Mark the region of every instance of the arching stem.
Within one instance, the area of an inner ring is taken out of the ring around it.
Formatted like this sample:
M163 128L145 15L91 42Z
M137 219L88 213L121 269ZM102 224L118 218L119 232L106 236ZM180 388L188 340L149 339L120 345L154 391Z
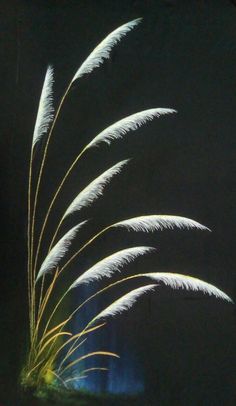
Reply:
M62 97L54 117L49 133L46 143L40 167L39 174L36 187L36 190L34 198L33 210L32 214L31 235L31 260L33 264L33 258L34 250L33 248L34 244L35 222L36 213L38 198L42 175L45 164L45 160L46 160L49 143L56 123L61 110L63 104L66 97L69 92L72 85L72 82L70 82L63 96ZM35 266L34 266L32 271L33 275L33 285L35 289L35 271L36 273Z

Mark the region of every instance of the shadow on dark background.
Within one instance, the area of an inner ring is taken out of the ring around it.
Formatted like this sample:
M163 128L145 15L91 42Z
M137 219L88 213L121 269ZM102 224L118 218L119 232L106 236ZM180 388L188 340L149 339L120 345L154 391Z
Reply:
M144 17L144 22L114 49L110 60L76 85L66 102L51 145L39 213L40 220L51 195L68 165L82 146L102 129L126 115L151 107L170 107L178 109L178 115L156 120L121 141L114 142L110 148L103 146L87 155L74 172L63 191L50 222L49 235L63 209L73 198L77 190L113 163L128 157L134 157L128 168L110 185L105 196L90 209L81 214L82 218L93 217L94 221L89 233L103 224L137 215L153 213L177 214L196 219L212 229L213 233L181 232L147 235L118 232L107 235L89 251L89 260L82 256L81 263L85 266L102 255L123 247L138 244L157 245L158 253L130 268L130 272L163 270L191 274L214 284L235 299L235 129L236 9L230 1L98 1L63 1L38 1L1 2L2 31L4 38L1 49L1 92L4 97L2 106L1 213L1 248L2 256L0 401L7 405L17 405L17 379L23 360L27 335L26 272L26 240L27 174L33 127L43 77L47 63L52 62L56 71L55 95L57 101L79 65L98 42L108 33L123 23L140 16ZM147 404L178 406L234 406L236 399L235 343L236 331L234 306L209 298L180 292L176 294L164 288L139 303L132 312L110 323L111 332L125 331L116 344L122 352L125 347L137 357L142 372Z

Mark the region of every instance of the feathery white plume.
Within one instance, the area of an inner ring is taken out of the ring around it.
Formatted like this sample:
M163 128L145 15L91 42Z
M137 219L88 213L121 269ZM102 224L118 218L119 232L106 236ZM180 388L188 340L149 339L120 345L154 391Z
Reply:
M131 291L112 303L111 305L106 308L96 316L93 320L93 322L110 316L113 317L123 312L124 311L129 310L136 302L139 297L144 294L154 289L157 285L155 284L152 284L144 286L138 288Z
M113 47L130 31L137 25L141 22L141 18L134 20L129 22L121 26L113 31L95 48L77 71L72 80L72 83L77 79L88 73L92 72L96 68L100 66L104 61L105 59L109 59L110 53Z
M53 99L53 92L52 88L54 80L53 77L53 68L50 66L48 66L43 86L39 104L36 121L33 136L32 148L34 148L35 144L40 141L43 134L47 132L51 122L52 122L54 116Z
M130 160L123 160L110 168L103 173L95 179L83 190L82 190L72 202L66 211L63 217L65 218L68 215L74 212L79 210L83 207L91 205L99 196L102 196L105 186L109 183L113 176L120 173L123 167Z
M82 284L87 284L95 280L99 280L104 277L109 278L116 272L120 272L123 267L133 261L139 256L144 255L154 250L154 248L150 247L142 246L134 247L125 249L117 252L105 258L98 262L93 266L76 279L76 280L70 287L70 289L74 288Z
M66 233L56 244L51 250L43 262L38 273L36 281L37 282L39 278L45 274L50 272L51 270L56 268L59 262L64 256L67 253L70 246L78 231L87 221L87 220L82 222L75 226Z
M110 146L111 141L115 139L123 138L125 134L132 130L133 131L137 129L147 122L152 120L156 117L161 117L159 116L169 114L177 112L175 110L167 108L154 108L146 110L131 115L124 118L116 122L110 126L105 129L100 133L87 145L86 149L87 149L93 146L97 146L101 142L105 142Z
M182 229L186 229L184 228L190 229L194 228L211 231L207 227L191 219L179 216L165 215L148 215L144 216L136 217L119 222L114 224L112 227L124 227L130 230L135 231L152 232L156 230L171 229L177 228Z
M197 278L186 275L175 273L162 273L156 272L158 273L152 273L142 274L142 276L151 278L157 282L163 282L167 286L171 287L173 289L183 289L193 291L200 291L205 294L212 295L216 297L227 301L232 302L232 299L222 291L213 285L203 281Z

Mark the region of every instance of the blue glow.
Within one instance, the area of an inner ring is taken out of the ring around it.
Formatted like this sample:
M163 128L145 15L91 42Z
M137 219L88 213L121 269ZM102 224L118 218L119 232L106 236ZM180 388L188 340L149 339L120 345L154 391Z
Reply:
M74 353L70 359L72 361L79 357L90 352L101 350L115 352L120 356L120 359L106 356L94 356L83 361L76 365L73 371L71 369L69 378L76 376L84 369L98 367L108 368L108 371L93 371L89 372L87 378L80 379L72 381L74 389L81 389L96 393L105 392L115 394L136 394L144 391L142 371L131 349L127 347L125 340L121 341L118 337L117 330L112 322L104 327L90 334L86 342ZM79 312L74 321L74 332L81 331L81 327L85 326L88 321L93 317L97 310L98 305L98 301L92 300L89 305L84 307L83 311ZM87 297L91 293L89 288L85 287L82 293L80 289L80 301Z

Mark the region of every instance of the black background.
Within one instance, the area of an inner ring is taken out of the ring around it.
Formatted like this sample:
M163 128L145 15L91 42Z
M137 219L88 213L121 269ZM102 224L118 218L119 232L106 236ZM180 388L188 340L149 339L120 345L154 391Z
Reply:
M143 23L114 48L110 60L74 86L65 104L51 145L43 185L38 216L39 222L51 195L68 165L85 143L108 125L127 115L150 107L170 107L179 110L177 115L158 119L120 141L114 142L110 148L104 145L87 154L75 170L63 191L50 222L49 235L63 209L86 183L114 163L124 158L133 157L128 167L109 187L105 196L80 216L94 219L88 227L88 235L100 226L136 215L160 213L183 215L197 220L211 228L213 233L191 232L179 232L148 235L112 232L97 243L81 261L86 266L102 255L118 248L138 244L149 244L158 247L158 252L149 259L141 259L129 272L163 270L191 274L214 284L235 299L235 128L236 8L231 1L130 1L68 1L39 1L1 2L1 80L2 112L1 151L1 335L0 400L10 405L16 405L17 379L23 360L27 336L26 261L27 174L33 128L41 86L47 63L52 63L56 70L55 96L57 101L79 65L98 42L119 25L138 17L144 17ZM132 313L111 324L111 329L125 331L128 345L134 347L143 368L148 401L162 405L231 406L236 402L235 345L235 306L211 298L179 292L175 294L164 288L139 303Z

